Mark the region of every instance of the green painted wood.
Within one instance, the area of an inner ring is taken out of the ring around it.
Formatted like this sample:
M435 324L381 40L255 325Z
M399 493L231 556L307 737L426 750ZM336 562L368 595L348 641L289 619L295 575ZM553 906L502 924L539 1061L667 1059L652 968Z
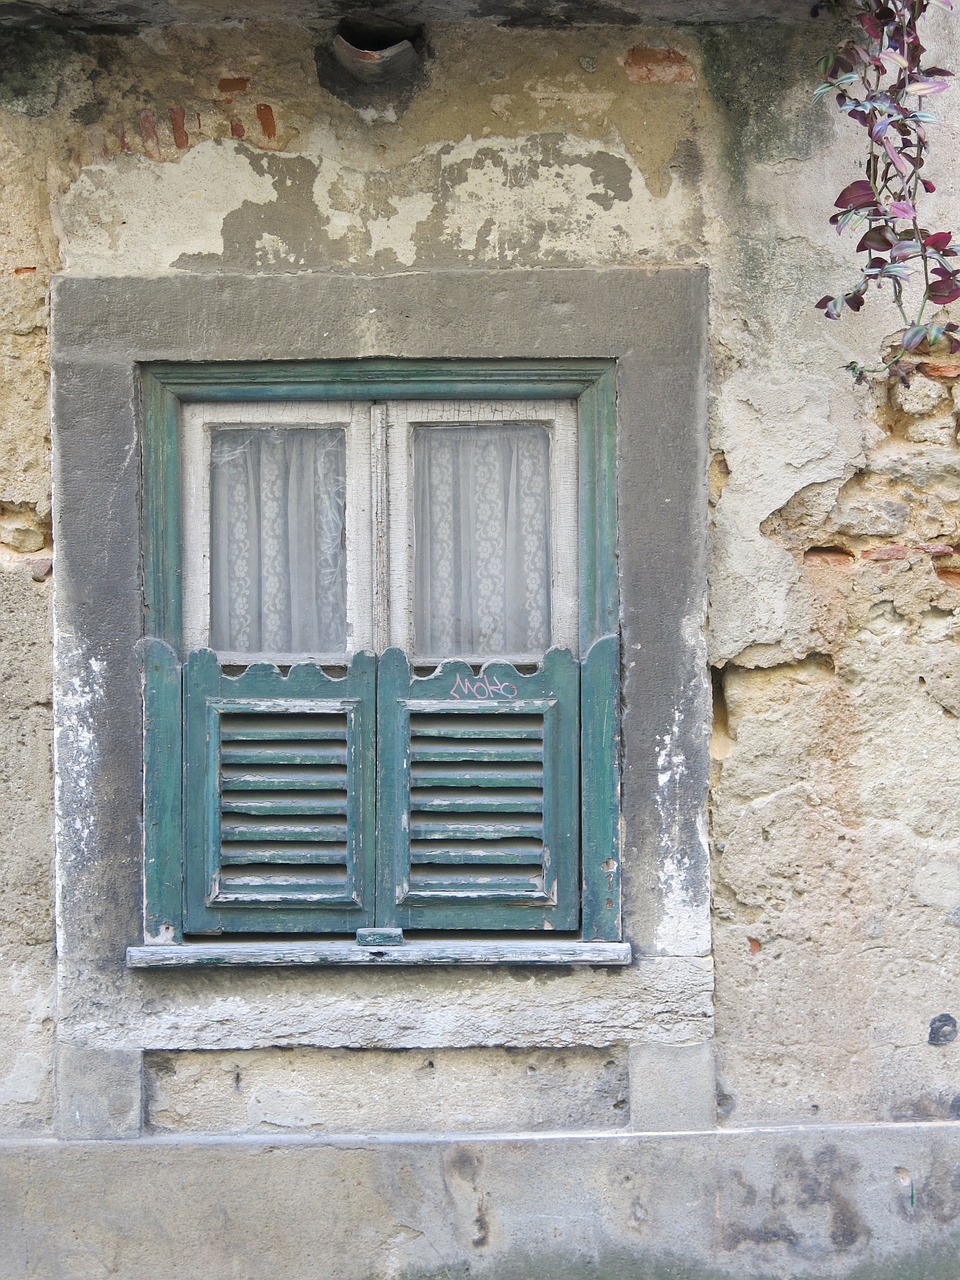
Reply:
M582 654L600 636L615 631L619 625L619 600L616 570L617 529L616 484L616 391L615 371L611 366L581 394L578 406L579 430L580 508L580 641Z
M145 936L150 939L179 940L182 936L181 919L182 863L181 758L182 726L181 669L177 656L169 645L158 639L148 638L143 645L144 677L144 844L145 866Z
M295 665L286 674L269 664L257 662L238 674L226 675L211 650L189 654L185 667L186 930L193 933L224 932L351 932L373 920L375 835L375 709L376 659L370 654L356 654L345 677L333 678L311 662ZM259 762L267 772L258 780L269 788L291 755L298 772L314 761L322 785L295 790L296 773L286 776L286 789L240 791L235 771L222 786L224 766L233 771L238 751L246 774ZM328 771L340 763L339 781Z
M225 816L221 819L219 831L221 840L226 841L302 842L313 839L319 843L346 842L349 828L347 822L331 823L304 820L300 822L291 821L284 823L260 824L252 823L240 825L232 822ZM221 813L226 815L227 811L220 805ZM220 854L217 850L217 866L220 861Z
M329 765L346 765L347 758L346 747L314 748L308 751L289 747L259 745L255 747L230 745L230 737L225 737L221 755L222 763L229 765L242 765L262 762L266 767L272 764L281 765L297 765L306 764ZM263 743L270 741L265 734Z
M539 762L543 756L539 746L514 745L506 741L502 747L493 748L485 745L474 745L465 739L441 744L434 740L429 747L420 742L412 744L411 751L413 761L451 762L455 761L499 764L503 762Z
M329 775L315 774L295 767L282 771L265 766L264 774L236 768L224 762L225 752L221 749L221 789L225 794L233 790L248 792L253 791L281 791L285 790L310 791L340 790L344 784L346 775L346 757L344 752L344 766Z
M402 930L386 928L363 928L356 931L356 942L358 946L398 946L403 944L404 938Z
M481 789L481 784L476 782L477 790L463 790L435 795L418 788L411 788L412 801L420 812L435 812L439 813L468 811L475 813L538 813L543 811L542 791L526 792Z
M253 799L233 799L231 791L225 791L221 784L221 812L226 813L285 816L303 814L336 814L340 812L341 806L336 798L319 795L303 796L299 798L294 796L272 799L259 798Z
M487 729L474 723L475 715L464 710L464 701L444 701L433 704L413 701L408 704L411 713L419 716L415 729L417 741L450 738L455 739L458 745L462 742L485 737ZM522 708L514 700L511 704L511 720L498 731L498 738L511 739L538 739L542 730L537 715L521 715ZM481 707L495 705L493 700L486 699L477 704Z
M502 840L495 846L488 843L481 848L444 847L438 848L427 847L426 843L420 845L417 851L418 863L422 865L479 865L487 866L506 865L524 865L532 855L536 862L537 850L523 844L521 840L512 841Z
M251 394L268 401L298 399L479 398L577 398L611 368L613 362L604 359L527 361L523 360L371 360L189 365L154 364L145 366L148 375L183 401L213 400L223 402L251 399Z
M132 968L317 967L372 965L403 966L448 965L500 966L505 965L579 965L608 967L629 965L633 959L629 943L588 943L546 936L536 940L425 940L405 939L401 946L363 947L351 941L216 942L141 946L127 948L127 965Z
M143 367L144 579L146 632L179 650L181 642L180 554L180 404L199 400L216 401L369 398L579 398L580 470L581 651L619 626L616 563L616 401L614 361L590 359L537 361L410 361L380 360L191 365L156 364ZM539 746L517 717L507 739L492 746L468 724L442 718L439 731L425 721L412 749L416 767L439 766L428 786L456 789L458 771L491 765L474 776L474 786L487 792L538 785L529 768L539 764ZM202 842L203 859L190 855L184 881L192 912L202 910L204 929L223 929L223 914L205 901L217 873L209 852L216 847L209 803L196 833L197 797L212 777L210 721L201 724L188 708L185 729L192 748L182 768L183 804L190 816L183 847ZM295 735L259 736L251 747L239 722L228 730L219 764L225 765L223 795L256 791L337 791L337 778L315 776L312 787L299 786L293 773L273 789L267 774L252 774L250 766L317 766L320 762ZM593 830L605 850L609 842L611 794L618 796L617 765L603 765L603 752L611 750L603 731L597 730L597 764L585 768L583 883L602 880L593 869ZM171 909L172 856L160 853L160 841L147 834L146 913L149 928L177 913ZM145 708L151 696L147 726L166 720L163 731L150 728L144 754L158 764L171 761L172 693L148 692L145 680ZM248 697L271 701L278 672L268 664L255 664L244 673ZM293 668L285 679L286 697L316 698L315 668L307 662ZM387 852L376 876L378 903L396 898L394 855ZM364 805L364 864L369 885L373 883L375 805ZM147 801L169 826L181 806L175 770L168 796ZM305 914L275 909L269 913L269 928L302 930ZM369 787L373 786L375 745L368 713L362 754ZM274 796L264 806L240 807L248 820L257 814L278 822L284 807ZM462 922L441 927L504 928L496 911ZM598 936L610 937L607 896L594 888L590 913L604 897ZM410 743L405 742L402 760L386 766L390 778L399 766L409 799ZM452 806L435 796L422 806L423 817ZM609 682L597 677L602 692L583 696L584 709L609 692ZM484 808L510 813L510 800L487 801ZM325 763L335 767L344 758L329 744ZM237 928L242 913L230 910L229 928ZM297 847L295 838L276 842L279 850ZM588 808L607 814L605 820L586 816ZM243 928L267 927L267 916ZM389 799L392 784L381 780L381 790ZM614 771L604 784L600 776L604 766ZM559 923L559 914L549 922L555 928L576 927ZM201 865L203 885L194 882Z
M145 374L142 385L144 419L142 449L142 552L144 579L144 633L163 640L180 652L182 607L180 584L181 557L180 542L181 516L179 418L179 401L163 382Z
M298 866L346 865L346 853L338 849L325 850L316 846L278 845L274 846L264 842L251 847L240 845L222 849L220 857L222 866L270 865L287 866Z
M448 818L441 822L430 823L422 820L418 822L413 815L409 823L410 838L414 840L481 841L498 841L526 838L539 840L544 837L544 823L540 821L519 821L478 822L454 821ZM476 812L476 808L471 803L469 812Z
M581 680L583 880L582 936L588 940L617 940L621 935L620 767L620 656L618 635L608 635L597 640L584 657Z
M617 566L618 533L617 484L617 434L616 369L612 364L594 385L593 392L597 400L595 443L596 524L595 529L596 629L590 640L619 632L620 623Z
M521 788L542 787L542 769L531 770L522 762L516 765L500 763L498 768L491 770L475 770L470 774L475 785L483 787ZM462 786L463 774L461 770L451 770L449 764L419 763L414 751L411 765L412 785L425 788Z
M378 922L412 929L573 930L579 921L579 664L567 651L550 650L540 668L523 674L506 662L491 662L484 668L515 696L469 702L450 698L451 689L474 675L465 662L446 662L428 677L413 677L403 652L391 648L381 658L378 683ZM462 752L460 788L447 793L412 784L411 751L420 759L420 744L439 742L451 750L443 756L451 770L452 752ZM498 762L499 751L514 752L519 742L539 766L543 789L509 790L485 764ZM437 854L457 866L457 874L424 870L437 864ZM487 854L509 849L516 854L513 862L485 860ZM480 760L470 754L479 742L484 746Z

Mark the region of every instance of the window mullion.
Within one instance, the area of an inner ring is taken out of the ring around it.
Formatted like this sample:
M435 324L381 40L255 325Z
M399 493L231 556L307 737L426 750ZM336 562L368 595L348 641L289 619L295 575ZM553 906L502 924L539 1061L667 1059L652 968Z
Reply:
M390 508L388 492L387 425L387 407L382 401L370 404L370 468L373 512L372 531L372 564L373 586L372 598L373 648L380 654L390 644L389 627L390 604L388 576L390 525Z

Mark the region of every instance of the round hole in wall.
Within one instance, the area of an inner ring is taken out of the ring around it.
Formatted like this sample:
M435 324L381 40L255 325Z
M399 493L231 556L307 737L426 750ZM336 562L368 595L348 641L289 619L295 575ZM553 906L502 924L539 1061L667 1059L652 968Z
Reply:
M343 18L338 24L332 47L334 56L341 67L356 81L371 84L402 80L411 77L419 70L422 59L421 28L407 26L373 16L354 15Z

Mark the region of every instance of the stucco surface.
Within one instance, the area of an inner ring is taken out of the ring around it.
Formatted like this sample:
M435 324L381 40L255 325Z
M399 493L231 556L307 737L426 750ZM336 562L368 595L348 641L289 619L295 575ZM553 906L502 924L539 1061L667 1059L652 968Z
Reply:
M53 267L75 276L337 273L706 264L711 282L712 557L709 644L716 698L712 797L716 1041L722 1123L952 1117L960 1042L931 1043L931 1022L956 1010L960 853L954 828L960 793L956 746L960 469L951 378L915 383L912 398L883 386L854 389L841 365L875 350L898 321L880 305L830 327L811 305L828 287L851 278L849 247L826 225L835 191L857 174L852 135L810 102L814 62L829 41L829 23L804 20L785 28L764 21L729 27L602 27L545 31L435 24L426 83L405 105L380 96L353 108L318 85L312 31L262 22L201 29L145 28L138 33L33 32L7 46L21 74L0 85L0 261L4 283L0 313L0 535L3 589L13 591L0 639L18 782L0 805L4 854L17 887L1 941L14 978L0 1009L10 1028L0 1052L0 1124L38 1127L48 1113L50 787L43 706L49 631L42 578L48 535L46 282ZM682 1002L666 1015L638 989L627 1038L695 1040L711 1014L703 921L685 938L686 901L667 911L684 871L666 848L629 887L657 893ZM290 1045L317 1034L309 1010L283 1007L277 978L181 978L181 992L197 1004L188 1047L244 1047L234 1035L236 1008L278 1010ZM956 89L938 99L936 226L958 222ZM308 987L347 1044L366 1014L337 1000L339 978ZM164 995L143 1005L146 1047L168 1050L174 1012ZM112 977L99 975L104 1010L62 1009L71 1036L108 1023ZM931 20L938 59L950 65L960 51L956 19L937 13ZM136 832L114 833L119 866L138 859ZM449 996L432 977L414 997L444 1008ZM549 999L528 1033L531 1048L549 1032ZM98 671L75 671L78 695L95 697ZM136 466L133 445L101 466ZM662 79L664 46L676 51L674 78ZM259 355L256 314L249 315L250 357ZM123 1052L131 1045L118 1033L102 1043ZM656 320L669 341L669 307Z

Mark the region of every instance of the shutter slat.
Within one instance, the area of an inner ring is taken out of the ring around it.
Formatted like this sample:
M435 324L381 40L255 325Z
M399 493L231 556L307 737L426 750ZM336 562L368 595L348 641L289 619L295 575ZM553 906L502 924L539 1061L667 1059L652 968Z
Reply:
M523 762L516 763L497 761L498 768L488 770L472 768L468 774L472 783L483 788L541 788L543 780L542 769L531 769ZM463 768L453 769L446 765L411 763L411 787L443 787L462 788L464 781L464 772Z
M260 700L259 706L265 709L259 714L233 713L221 729L221 738L224 742L247 741L259 742L297 739L347 742L347 728L340 715L319 712L303 714L289 713L276 715L277 704ZM278 678L283 679L278 671Z
M542 758L542 751L538 743L531 746L505 743L502 747L498 744L431 741L418 740L410 744L411 761L435 761L439 762L470 761L481 763L498 763L511 761L524 762L539 762Z
M240 765L252 764L267 767L274 765L346 766L348 759L346 747L305 747L301 745L279 747L246 745L241 747L233 746L222 746L221 759L223 764Z
M465 840L484 841L497 841L526 837L540 840L542 836L542 823L534 819L496 822L457 822L449 821L433 824L425 818L418 821L411 817L410 826L410 840L436 839L449 843Z
M256 771L231 765L221 766L221 787L223 791L274 790L308 791L315 790L345 790L347 785L347 773L345 761L343 766L323 766L310 770L282 765L267 765Z
M342 791L331 794L301 794L261 793L252 797L242 793L225 790L221 802L221 813L230 813L292 817L303 815L337 815L346 816L346 798Z
M537 864L541 853L541 845L538 839L527 840L517 839L510 841L500 841L495 844L485 840L448 842L441 845L428 841L411 841L411 863L421 866L432 864L441 865L456 865L460 864L472 866Z
M500 712L488 710L490 703L482 703L480 711L471 714L463 713L459 704L455 704L456 710L447 712L443 715L418 713L412 705L410 709L411 717L416 716L416 721L411 723L411 739L413 743L432 738L480 739L492 737L495 742L504 739L539 739L542 733L542 721L539 715L524 715L511 711L508 722L493 732L486 716Z
M325 864L346 865L348 856L346 842L325 844L300 845L279 843L272 845L265 841L242 844L231 844L221 849L221 866L235 866L268 864L296 865L300 864L314 866Z
M449 880L438 880L434 882L422 882L419 877L412 879L406 896L411 904L422 903L440 903L457 899L465 905L482 895L485 905L497 903L506 904L518 901L531 904L550 905L551 900L532 875L528 877L480 876L463 881Z
M223 841L298 841L304 843L324 843L332 841L345 841L347 837L347 821L305 821L299 823L288 821L279 821L275 823L241 823L234 821L221 823L221 837Z
M521 790L504 790L497 785L487 786L476 776L468 774L460 778L459 788L436 791L432 788L411 787L411 808L416 812L459 812L542 813L543 805L542 788L532 788Z

